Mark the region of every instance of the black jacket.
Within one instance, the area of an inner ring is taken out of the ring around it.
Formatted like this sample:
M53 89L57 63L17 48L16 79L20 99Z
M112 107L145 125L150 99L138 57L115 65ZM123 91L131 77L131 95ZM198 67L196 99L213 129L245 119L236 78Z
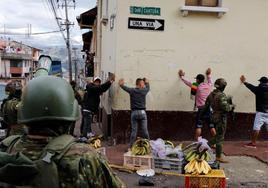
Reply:
M268 84L266 84L262 83L257 86L255 86L249 83L245 82L245 86L255 94L256 98L256 111L259 112L268 113Z
M90 111L94 113L96 113L98 111L100 100L100 96L101 94L109 89L111 85L111 83L112 82L108 81L107 82L98 86L92 83L88 84L86 87L86 92L84 96L83 105L82 104L83 109L89 110Z

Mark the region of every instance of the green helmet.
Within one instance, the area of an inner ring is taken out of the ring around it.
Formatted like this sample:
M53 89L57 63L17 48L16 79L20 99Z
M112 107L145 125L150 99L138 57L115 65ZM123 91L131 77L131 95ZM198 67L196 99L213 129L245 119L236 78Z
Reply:
M217 89L224 90L227 84L228 83L224 80L226 79L220 78L216 80L214 84L214 85Z
M73 90L68 82L61 78L50 76L40 76L30 81L26 86L23 91L21 102L18 109L18 123L26 123L38 121L49 120L58 120L73 121L77 120L79 116L78 109L78 104L74 96Z

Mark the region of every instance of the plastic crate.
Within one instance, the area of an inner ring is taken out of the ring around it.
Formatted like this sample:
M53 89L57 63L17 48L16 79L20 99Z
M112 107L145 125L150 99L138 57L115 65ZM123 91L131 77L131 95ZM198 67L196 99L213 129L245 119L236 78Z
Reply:
M223 170L212 170L209 174L205 175L186 175L185 178L185 188L226 188L226 179L225 174Z
M150 155L135 155L131 154L131 151L130 151L124 154L124 166L137 169L151 169L152 167L152 156Z
M97 148L96 151L100 154L104 156L106 156L106 148L104 147L100 147L102 148Z
M184 161L183 159L169 158L163 158L165 159L154 157L153 160L154 170L157 172L168 172L179 173L181 174L183 170L183 165Z

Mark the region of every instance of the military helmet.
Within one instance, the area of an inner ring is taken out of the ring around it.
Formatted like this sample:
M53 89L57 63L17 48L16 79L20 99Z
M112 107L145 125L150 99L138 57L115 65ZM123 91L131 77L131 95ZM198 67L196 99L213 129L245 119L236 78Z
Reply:
M61 78L50 76L40 76L30 81L25 87L23 91L21 99L21 103L18 109L18 123L27 123L46 120L57 120L74 121L78 119L78 104L75 99L73 90L68 82Z
M5 91L11 94L15 92L16 88L16 86L15 82L12 81L8 83L7 84L5 88Z
M225 80L226 79L220 78L216 80L214 84L215 87L219 89L224 89L226 87L227 83Z

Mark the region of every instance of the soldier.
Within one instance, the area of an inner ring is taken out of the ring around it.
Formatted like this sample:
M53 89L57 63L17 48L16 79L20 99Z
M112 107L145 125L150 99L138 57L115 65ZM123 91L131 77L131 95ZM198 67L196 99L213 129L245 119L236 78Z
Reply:
M215 127L216 131L216 135L212 137L213 138L209 141L209 145L212 146L216 144L216 160L222 163L228 163L228 161L224 160L221 156L222 152L222 148L224 140L224 136L226 131L227 121L227 116L228 112L232 110L235 106L228 103L228 99L224 92L223 92L227 84L227 82L222 78L220 78L215 81L214 85L216 89L211 92L211 93L206 100L206 101L204 109L201 114L203 115L212 107L211 123L213 123Z
M24 132L23 125L19 125L17 122L17 111L21 96L21 92L22 88L21 83L17 81L13 81L9 83L8 83L6 87L6 90L8 94L8 97L5 99L4 100L1 106L1 109L3 117L3 121L4 123L7 128L7 136L12 135L19 134L23 134Z
M8 184L25 187L75 188L81 187L108 188L113 188L121 187L122 183L113 173L105 160L90 146L84 143L77 143L74 138L68 134L70 127L78 118L78 104L74 97L74 93L70 85L63 79L51 76L40 76L30 81L26 86L23 91L21 102L18 111L18 122L26 125L28 129L28 134L20 137L13 136L5 139L2 143L1 150L10 154L16 158L16 165L13 158L12 168L8 171L2 172L10 166L5 164L7 163L5 158L5 163L1 163L4 158L3 156L8 157L9 155L0 152L0 187L2 184ZM17 165L23 161L24 165ZM6 165L1 169L1 164Z

